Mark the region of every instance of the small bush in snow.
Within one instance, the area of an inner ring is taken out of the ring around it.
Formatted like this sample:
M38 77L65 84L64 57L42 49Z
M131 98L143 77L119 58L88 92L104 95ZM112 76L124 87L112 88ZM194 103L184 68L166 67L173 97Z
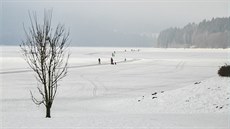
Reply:
M230 65L224 65L223 67L222 65L218 71L219 76L221 76L230 77Z

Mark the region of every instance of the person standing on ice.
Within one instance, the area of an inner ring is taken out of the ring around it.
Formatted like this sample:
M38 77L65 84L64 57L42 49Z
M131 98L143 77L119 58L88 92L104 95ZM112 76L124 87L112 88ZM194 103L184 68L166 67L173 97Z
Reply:
M98 58L98 63L101 64L101 60L102 59Z
M115 53L112 53L112 57L116 56L115 55Z
M114 63L113 62L113 58L111 56L111 62L112 66Z

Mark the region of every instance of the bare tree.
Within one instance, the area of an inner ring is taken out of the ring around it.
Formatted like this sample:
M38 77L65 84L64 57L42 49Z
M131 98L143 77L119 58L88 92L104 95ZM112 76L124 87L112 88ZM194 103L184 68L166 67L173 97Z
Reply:
M51 108L55 98L59 84L58 83L62 78L66 76L67 72L69 55L67 52L69 33L61 24L57 25L55 29L52 29L51 24L52 15L52 11L45 11L44 14L43 24L39 24L36 13L29 13L29 16L31 25L28 30L24 29L26 37L20 46L22 50L23 55L26 61L30 67L35 73L36 78L38 82L37 88L41 96L41 101L35 98L31 91L30 91L33 102L38 105L44 104L46 108L46 117L49 118L51 117Z

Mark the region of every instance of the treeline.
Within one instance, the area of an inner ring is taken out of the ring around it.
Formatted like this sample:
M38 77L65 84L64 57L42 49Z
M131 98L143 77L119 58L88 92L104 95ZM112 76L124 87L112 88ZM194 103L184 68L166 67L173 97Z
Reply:
M211 20L204 20L198 24L192 23L190 23L182 28L170 28L165 30L161 32L160 33L157 40L157 46L160 47L166 47L164 48L173 47L182 47L187 48L191 47L200 48L225 48L230 47L230 17L226 18L214 18Z

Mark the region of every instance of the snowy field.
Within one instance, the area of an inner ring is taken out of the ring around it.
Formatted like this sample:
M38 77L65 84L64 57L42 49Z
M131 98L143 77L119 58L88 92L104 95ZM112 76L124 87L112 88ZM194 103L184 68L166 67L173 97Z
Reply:
M59 89L51 111L51 119L45 118L45 109L43 105L39 106L35 105L31 100L30 95L30 89L38 98L40 97L36 88L37 83L34 77L34 73L30 70L21 55L19 47L12 47L0 46L0 93L1 91L0 99L1 109L0 116L0 128L3 129L230 129L230 103L229 99L230 95L230 78L220 77L216 74L219 66L229 63L230 56L229 49L165 49L143 48L90 48L84 47L80 48L74 47L70 48L71 55L69 63L68 75L60 83ZM114 60L118 65L110 65L110 58L115 50L115 55ZM102 64L98 64L98 58L101 58Z

